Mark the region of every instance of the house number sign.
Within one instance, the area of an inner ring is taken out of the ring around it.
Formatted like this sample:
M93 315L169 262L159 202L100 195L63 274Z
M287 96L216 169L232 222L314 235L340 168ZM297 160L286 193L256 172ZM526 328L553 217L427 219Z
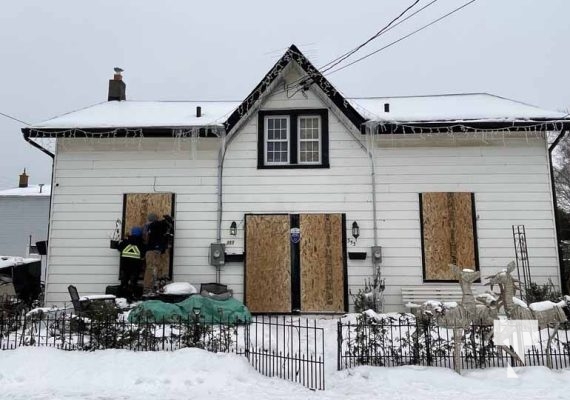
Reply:
M291 242L294 244L296 244L300 242L300 228L291 228L290 230L291 238Z

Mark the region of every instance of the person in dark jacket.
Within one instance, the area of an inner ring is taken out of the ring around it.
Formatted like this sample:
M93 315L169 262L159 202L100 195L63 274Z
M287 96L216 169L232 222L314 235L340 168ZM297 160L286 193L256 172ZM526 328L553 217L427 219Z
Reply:
M136 226L131 229L131 234L125 239L120 242L117 249L120 253L120 272L121 290L129 301L133 299L139 276L144 267L146 247L143 241L142 230L140 227Z

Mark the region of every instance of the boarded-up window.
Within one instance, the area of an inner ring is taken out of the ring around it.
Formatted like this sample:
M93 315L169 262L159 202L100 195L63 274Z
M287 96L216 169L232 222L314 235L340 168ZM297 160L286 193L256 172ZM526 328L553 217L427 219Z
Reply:
M147 218L150 213L155 214L158 219L163 219L164 215L168 215L174 218L174 193L128 193L124 194L123 205L123 229L122 236L125 238L134 226L142 227L148 222ZM146 258L147 269L144 274L145 288L148 288L152 284L153 272L150 267L156 268L157 278L167 277L172 280L173 254L173 248L169 246L169 248L154 257L154 254L148 254Z
M422 234L422 246L424 281L446 281L455 280L449 265L453 264L463 268L478 269L477 241L476 234L474 197L473 193L420 193L420 211Z

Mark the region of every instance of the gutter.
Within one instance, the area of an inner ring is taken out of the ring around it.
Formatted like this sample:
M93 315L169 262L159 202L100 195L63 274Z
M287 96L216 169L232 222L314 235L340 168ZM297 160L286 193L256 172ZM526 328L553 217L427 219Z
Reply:
M563 255L560 243L561 232L558 212L556 190L554 175L554 169L552 159L552 154L559 143L564 137L569 130L562 129L557 136L553 143L548 148L550 179L554 211L554 216L556 235L556 242L558 253L558 259L559 265L562 294L567 295L569 294L567 285L563 284L563 278L567 278L564 273Z
M45 148L32 140L30 137L30 129L28 128L22 128L22 132L24 140L34 147L38 149L49 156L53 159L55 158L55 155ZM53 181L53 177L52 175L52 179Z
M34 147L51 157L52 161L51 172L51 184L49 202L49 208L47 232L46 241L46 261L45 268L44 291L44 304L41 306L45 306L46 295L48 292L48 285L47 278L49 275L48 268L49 270L49 247L51 228L51 222L52 204L55 187L54 184L55 155L51 152L32 140L29 135L31 129L27 128L21 128L24 140Z

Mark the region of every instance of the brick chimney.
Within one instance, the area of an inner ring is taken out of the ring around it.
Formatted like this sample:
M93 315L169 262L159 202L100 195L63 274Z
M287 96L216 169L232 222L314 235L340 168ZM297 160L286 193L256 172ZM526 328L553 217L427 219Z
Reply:
M26 173L26 172L25 168L23 172L20 176L19 174L19 188L24 188L28 187L28 177L29 177Z
M122 101L126 100L126 85L122 78L122 74L123 70L119 67L115 67L114 72L113 79L109 80L108 101Z

